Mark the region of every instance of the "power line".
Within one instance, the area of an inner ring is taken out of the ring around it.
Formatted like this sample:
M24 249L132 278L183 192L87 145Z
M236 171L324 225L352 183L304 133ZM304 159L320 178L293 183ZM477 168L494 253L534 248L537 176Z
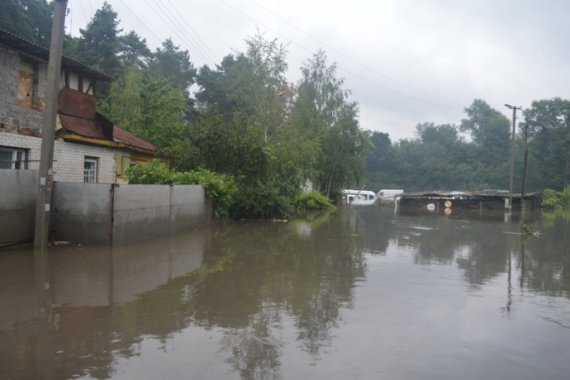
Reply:
M393 78L389 76L379 72L363 63L355 59L349 55L324 42L316 37L306 32L300 28L269 9L255 0L249 0L253 3L275 17L276 17L286 24L309 37L318 43L325 46L329 49L333 51L347 59L372 72L379 76L391 81L401 86L410 90L429 97L431 98L438 99L451 104L455 104L461 106L459 103L454 102L447 99L441 98L409 86L404 83Z
M137 14L128 7L123 1L124 0L119 0L122 5L131 13L146 30L150 32L150 33L156 40L159 45L162 42L160 38L144 23L137 15Z
M370 85L392 93L402 97L404 97L419 103L422 103L442 108L458 111L457 108L453 107L446 106L436 102L424 100L401 92L380 84L376 82L370 80L361 75L356 73L341 66L338 66L340 70L342 70ZM253 17L249 15L240 9L228 3L224 0L217 0L220 2L246 17L249 18L266 29L272 32L285 38L282 34L263 24ZM297 42L291 39L289 39L293 44L306 51L310 54L314 54L310 50Z
M182 17L176 6L169 0L167 0L168 4L171 6L174 11L174 15L178 15L179 16L179 20L190 30L190 33L194 35L196 39L198 44L201 45L214 61L216 61L216 56L209 47L207 43L205 43L197 32L192 27L190 23L186 21L186 19ZM182 30L186 31L185 29Z
M159 5L155 3L159 9L154 8L153 3L147 0L144 1L157 15L163 22L167 26L171 25L176 23L168 14L164 13L162 9ZM198 48L196 44L192 42L190 45L192 45L196 48L195 52L203 61L208 62L209 60L205 54ZM171 32L174 32L184 43L189 44L187 39L171 29ZM170 23L166 21L163 15L169 19Z
M89 2L90 8L93 14L95 14L96 10L96 9L93 5L91 1L92 0L89 0ZM81 3L82 1L80 0L79 2Z

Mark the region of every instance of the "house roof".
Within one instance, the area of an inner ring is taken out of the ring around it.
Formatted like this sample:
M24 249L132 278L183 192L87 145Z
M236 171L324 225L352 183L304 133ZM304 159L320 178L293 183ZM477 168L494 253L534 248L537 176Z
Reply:
M47 62L49 59L49 49L34 43L0 28L0 44L2 44L17 50L27 53L27 54ZM78 72L84 73L95 79L100 80L111 81L111 77L73 59L62 55L62 66L72 69Z
M157 149L155 145L144 139L136 136L125 130L113 124L107 119L98 113L96 119L92 120L64 114L60 113L59 116L63 131L87 138L96 139L91 143L96 144L98 139L103 143L114 142L138 150L143 150L152 153L156 153Z
M113 137L114 141L121 142L125 144L138 147L144 149L153 151L157 150L156 146L146 140L136 136L123 129L119 127L114 125L113 128Z

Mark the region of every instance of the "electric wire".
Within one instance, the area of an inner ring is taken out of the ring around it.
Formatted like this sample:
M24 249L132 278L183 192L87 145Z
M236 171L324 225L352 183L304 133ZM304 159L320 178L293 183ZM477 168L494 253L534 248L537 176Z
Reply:
M407 98L416 102L451 110L458 111L457 107L450 107L434 101L429 101L412 96L393 89L373 81L342 66L336 66L341 70L353 76L370 85L399 96ZM312 54L314 53L309 49L300 44L294 40L290 39L259 21L248 14L223 0L217 0L237 12L250 19L267 30L290 41L298 47ZM463 110L459 111L463 113Z
M95 14L97 9L97 8L94 7L91 0L87 1L89 2L89 4L92 14ZM82 1L80 0L79 2L81 3Z
M175 28L182 33L182 35L185 39L185 41L190 42L194 49L200 52L201 56L206 57L208 61L216 62L216 58L206 49L188 33L188 23L185 27L175 15L181 13L174 7L174 14L165 6L159 2L155 1L155 5L163 11L165 16L170 20Z
M153 36L158 44L162 42L160 38L155 34L153 30L148 27L138 16L135 12L130 9L123 1L124 0L119 0L119 1L123 6L125 8L137 19L140 24L141 25Z
M157 5L158 9L153 6L153 2L151 1L145 0L145 2L156 14L162 21L166 26L171 25L175 23L169 15L164 13L162 9L155 2L154 4ZM187 43L189 42L186 38L175 31L171 30L177 37L183 41L185 45L192 45L195 49L194 53L202 60L207 63L209 62L209 58L202 53L201 49L198 48L195 43ZM170 23L163 17L164 16L169 19Z
M251 2L291 27L309 37L316 42L322 45L351 61L377 75L393 82L407 89L431 98L438 99L442 101L461 106L461 104L452 101L448 99L441 98L407 85L404 83L378 71L363 63L355 59L349 55L337 49L300 28L269 9L255 0L248 0Z
M81 10L83 16L86 22L88 22L89 18L88 20L85 10L83 6L83 2L81 1L79 1L79 3ZM71 5L70 6L71 8Z
M174 11L174 15L177 15L182 24L187 27L190 32L195 38L197 41L198 45L202 46L208 55L213 58L214 63L216 60L216 54L209 48L208 44L204 42L200 36L186 19L186 18L182 17L181 12L179 12L177 8L171 1L172 0L167 0L167 2ZM182 30L187 31L183 28Z

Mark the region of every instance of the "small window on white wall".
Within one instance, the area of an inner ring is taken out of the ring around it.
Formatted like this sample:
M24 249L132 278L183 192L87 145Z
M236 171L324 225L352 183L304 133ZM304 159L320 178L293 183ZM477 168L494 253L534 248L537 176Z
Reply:
M84 160L84 182L87 183L97 183L98 159L99 158L93 157L88 157L86 156Z
M0 147L0 169L28 169L28 150L26 149L4 147Z

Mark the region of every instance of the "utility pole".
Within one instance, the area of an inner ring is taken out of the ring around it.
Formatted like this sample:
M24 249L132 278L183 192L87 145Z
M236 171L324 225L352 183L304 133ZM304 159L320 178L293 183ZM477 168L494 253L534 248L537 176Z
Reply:
M516 114L517 110L521 110L523 107L518 107L507 104L504 105L513 111L512 118L512 130L511 141L510 164L510 170L509 193L509 212L512 211L513 197L514 168L515 150L515 140Z
M526 181L527 177L528 159L528 124L524 122L524 153L523 170L523 174L521 188L521 217L524 222L526 215L526 202L524 198L526 193ZM524 249L523 252L524 255ZM523 259L524 261L524 256Z
M46 104L43 117L42 138L39 174L39 186L36 204L36 210L34 244L35 248L43 249L47 247L48 239L50 213L52 209L51 203L53 182L53 158L55 134L55 128L61 72L61 65L63 45L65 14L67 6L67 0L55 0L49 56L47 79L46 100Z
M528 126L525 122L524 125L524 142L523 140L524 148L523 174L521 188L521 198L524 198L526 191L526 180L527 176L528 158Z

